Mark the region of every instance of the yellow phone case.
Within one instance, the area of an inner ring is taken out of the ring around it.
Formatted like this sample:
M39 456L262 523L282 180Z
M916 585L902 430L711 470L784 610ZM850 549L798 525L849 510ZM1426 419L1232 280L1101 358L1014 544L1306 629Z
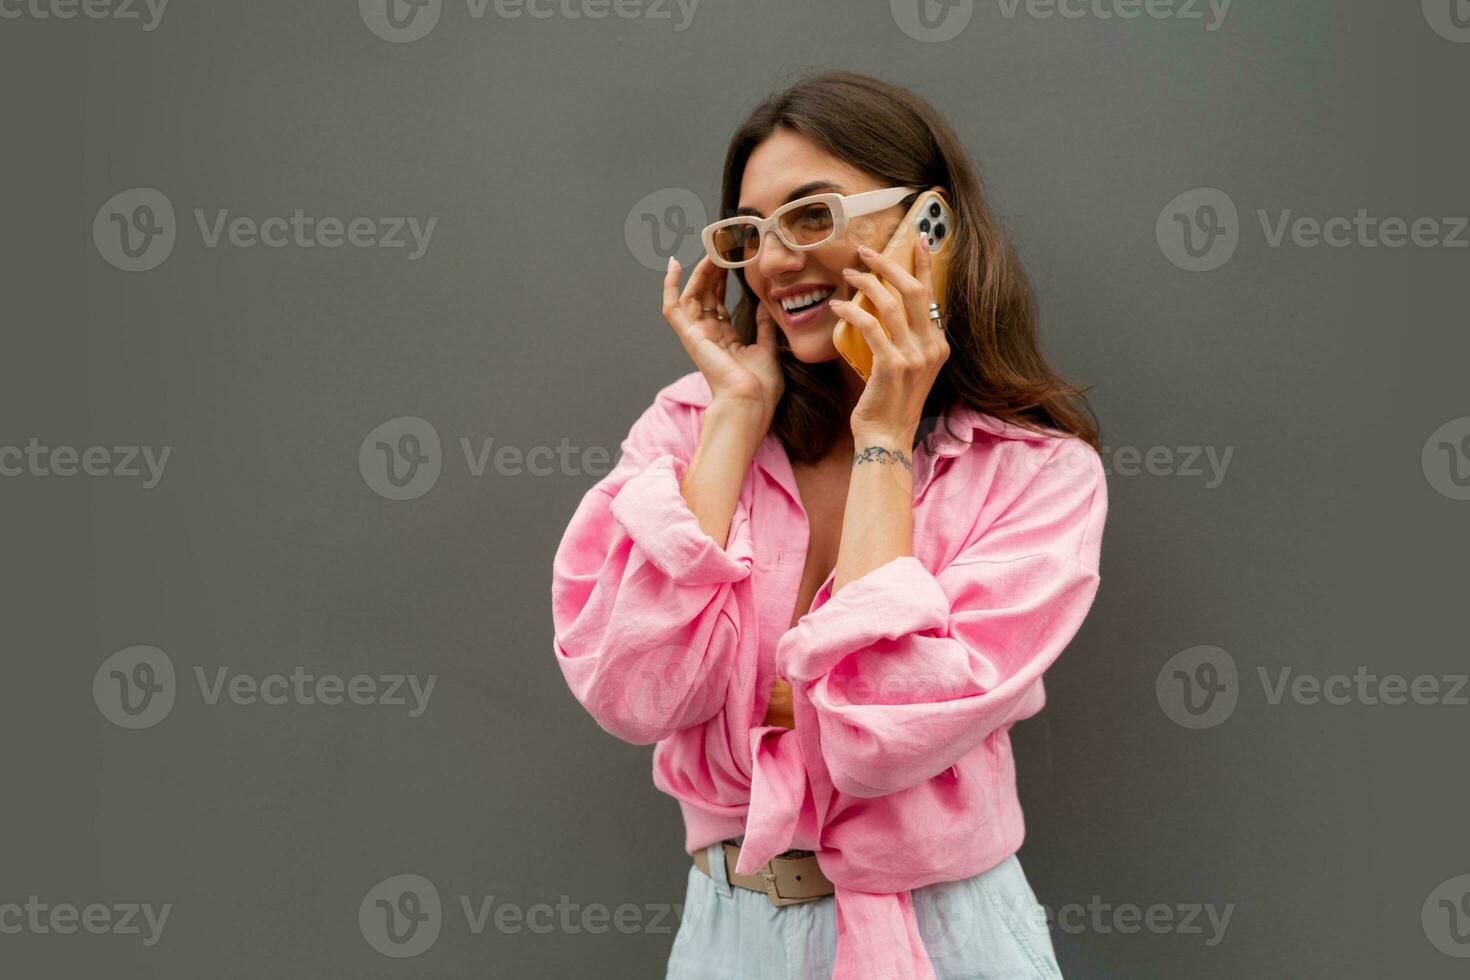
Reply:
M914 269L914 244L921 239L930 250L934 302L946 309L949 258L953 251L955 220L953 213L941 192L932 189L921 193L900 223L883 252L911 274ZM872 352L859 330L844 319L839 319L833 331L833 342L839 353L865 381L869 379L872 369ZM866 293L856 292L854 302L862 309L877 316Z

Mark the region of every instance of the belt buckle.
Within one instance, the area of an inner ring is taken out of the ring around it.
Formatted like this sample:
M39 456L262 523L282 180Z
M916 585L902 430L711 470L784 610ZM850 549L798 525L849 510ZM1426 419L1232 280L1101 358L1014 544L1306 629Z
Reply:
M765 883L765 891L769 900L774 907L781 907L815 900L811 897L787 897L780 894L777 888L777 878L774 868L774 858L758 871Z

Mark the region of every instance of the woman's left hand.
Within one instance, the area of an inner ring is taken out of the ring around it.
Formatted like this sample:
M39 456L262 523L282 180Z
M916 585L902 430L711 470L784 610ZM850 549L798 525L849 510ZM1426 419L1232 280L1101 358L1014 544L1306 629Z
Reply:
M919 423L931 388L951 349L939 322L929 318L929 305L932 301L931 257L922 240L914 242L915 269L912 275L892 259L864 245L858 252L871 271L845 269L844 276L853 287L866 295L877 313L876 317L849 300L829 300L835 311L861 332L873 354L872 372L849 420L855 440L892 442L906 452Z

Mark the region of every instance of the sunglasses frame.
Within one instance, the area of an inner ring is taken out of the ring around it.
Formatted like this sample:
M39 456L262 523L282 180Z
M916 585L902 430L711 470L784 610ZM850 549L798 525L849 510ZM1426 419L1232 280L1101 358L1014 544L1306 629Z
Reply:
M768 233L774 231L787 247L795 251L806 251L828 244L846 231L849 220L892 207L922 189L913 187L890 187L850 195L828 192L808 196L783 204L765 218L754 215L739 215L711 223L704 228L701 234L706 253L715 265L729 269L745 267L759 257ZM832 233L816 243L801 244L789 241L780 225L780 219L786 212L816 203L827 203L833 217ZM728 261L718 255L714 245L716 231L734 225L753 225L759 232L757 249L751 257L742 261Z

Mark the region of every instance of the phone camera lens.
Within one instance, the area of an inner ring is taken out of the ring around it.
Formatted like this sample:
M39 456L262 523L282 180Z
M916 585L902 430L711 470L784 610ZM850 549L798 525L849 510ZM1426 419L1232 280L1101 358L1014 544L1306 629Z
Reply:
M925 218L920 220L918 227L921 232L926 233L930 231L930 222L928 218Z
M942 223L936 223L934 226L934 236L938 239L944 239L946 232L946 226Z
M938 218L941 213L941 208L938 202L931 202L928 209L929 215L934 218Z

